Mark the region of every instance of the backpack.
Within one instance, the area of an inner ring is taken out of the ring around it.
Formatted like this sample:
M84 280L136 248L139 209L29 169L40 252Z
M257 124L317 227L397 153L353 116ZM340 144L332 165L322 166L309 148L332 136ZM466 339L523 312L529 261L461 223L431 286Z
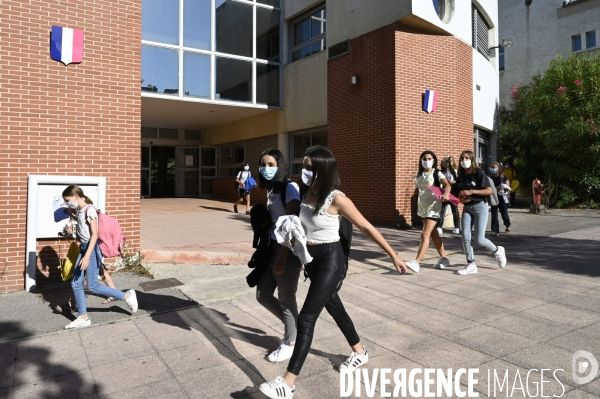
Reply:
M245 184L245 190L246 192L250 192L256 185L256 182L254 178L250 176L246 179Z
M434 182L433 186L440 188L441 186L441 184L439 178L439 173L437 172L441 172L437 169L435 169L433 174Z
M106 258L114 257L119 255L124 259L125 238L120 225L116 219L101 212L100 210L96 209L98 216L98 245L102 255ZM89 206L86 207L85 216L87 223L87 213Z
M488 176L486 177L488 178L492 189L492 194L488 197L488 201L491 206L498 206L499 202L497 191L495 184L492 178Z

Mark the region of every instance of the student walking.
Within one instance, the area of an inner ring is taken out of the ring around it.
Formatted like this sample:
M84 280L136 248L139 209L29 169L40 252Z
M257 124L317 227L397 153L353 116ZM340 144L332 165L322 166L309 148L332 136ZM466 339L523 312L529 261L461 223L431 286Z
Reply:
M311 281L305 301L298 317L298 333L293 353L284 376L262 384L259 389L270 398L292 398L295 390L294 384L308 354L311 344L316 322L323 308L331 315L342 332L352 349L352 353L340 367L351 372L368 362L368 352L361 344L356 330L337 293L345 268L345 259L339 235L340 215L345 217L377 243L390 257L397 271L401 274L405 272L405 265L383 237L362 215L345 195L337 189L340 184L335 158L328 148L323 146L313 146L306 151L303 163L301 191L302 199L299 218L306 233L308 251L314 260L304 266Z
M450 201L442 203L442 209L440 213L440 219L437 228L438 233L441 237L443 234L443 225L445 218L447 206L450 206L452 212L453 218L454 227L453 234L459 234L460 218L458 208L455 204ZM451 187L445 187L445 189L451 189L454 184L456 184L457 174L456 175L455 162L452 156L441 159L440 165L441 171L444 175L448 181Z
M417 175L414 180L418 194L418 210L417 214L422 218L423 224L420 244L416 258L413 260L406 262L407 267L417 273L420 271L420 262L424 257L428 249L431 238L440 257L434 265L434 268L441 269L449 266L450 262L446 255L441 237L436 227L440 221L440 217L443 205L449 202L450 189L446 189L443 194L440 201L427 186L435 186L439 187L442 183L446 187L450 187L450 183L442 172L437 169L437 157L432 151L426 150L420 155Z
M278 348L268 355L268 361L275 362L286 360L291 357L296 340L297 330L296 325L298 314L296 298L297 287L302 265L299 259L286 247L279 244L276 239L274 232L276 223L280 216L289 215L298 215L300 207L300 196L298 184L289 181L288 167L282 152L276 149L269 149L262 153L259 162L259 176L258 187L267 189L267 208L270 214L273 225L271 229L269 249L270 253L269 262L257 285L256 297L258 302L284 323L284 336ZM279 296L274 297L274 292L277 287ZM283 270L277 274L275 270Z
M130 308L132 313L137 312L138 304L135 291L131 289L125 292L101 285L98 281L101 254L98 245L98 214L91 200L85 196L81 188L76 185L70 185L63 191L62 196L67 205L77 215L77 238L80 242L81 251L76 263L72 283L78 314L78 318L66 326L65 329L73 329L91 325L91 319L87 313L85 293L83 287L83 278L87 276L88 289L92 292L107 297L112 297L118 300L124 300Z
M492 219L491 224L491 230L495 233L494 236L497 237L500 235L499 226L498 211L500 211L503 222L505 226L505 232L507 233L511 231L511 222L508 213L508 208L510 200L510 182L507 177L503 173L503 166L498 162L493 162L490 167L490 176L496 188L498 196L498 205L491 207L491 215Z
M233 207L235 213L238 213L238 207L245 199L246 203L246 215L250 215L250 192L246 191L245 184L246 180L251 176L250 168L248 163L244 162L241 167L236 176L236 180L238 193L238 199Z
M471 243L472 239L471 231L472 225L474 228L474 240L477 245L482 246L494 254L497 261L498 266L502 268L506 265L505 249L501 246L497 246L485 237L485 233L488 216L488 212L487 197L492 194L492 190L489 179L485 173L480 169L475 160L473 152L468 150L462 152L459 160L460 164L458 171L458 177L454 192L455 194L464 205L462 219L462 236L463 246L467 262L467 266L463 269L458 271L458 274L464 275L477 273L477 268Z

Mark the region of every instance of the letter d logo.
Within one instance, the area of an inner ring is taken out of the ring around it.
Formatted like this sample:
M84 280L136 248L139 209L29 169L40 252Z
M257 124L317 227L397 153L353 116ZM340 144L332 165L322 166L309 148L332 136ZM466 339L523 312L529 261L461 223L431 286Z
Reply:
M598 372L598 363L595 357L590 353L586 351L581 350L576 352L575 352L572 358L572 370L573 380L577 383L582 385L587 383L593 380L597 376ZM584 360L580 358L586 358ZM591 370L589 369L591 364ZM585 374L589 372L586 376Z

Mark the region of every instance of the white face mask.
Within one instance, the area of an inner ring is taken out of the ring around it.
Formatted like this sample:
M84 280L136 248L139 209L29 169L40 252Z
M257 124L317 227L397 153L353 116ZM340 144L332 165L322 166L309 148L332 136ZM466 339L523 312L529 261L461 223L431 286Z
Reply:
M246 170L246 171L250 169L249 166L244 166L244 170Z
M74 210L78 209L78 205L76 201L68 201L66 204L69 208Z
M421 162L423 167L427 169L428 169L432 168L434 161L432 160L422 160Z
M469 169L471 166L471 160L469 159L465 160L461 160L460 165L465 169Z
M302 169L302 172L301 177L302 181L305 185L309 186L312 184L313 180L313 172L305 169Z

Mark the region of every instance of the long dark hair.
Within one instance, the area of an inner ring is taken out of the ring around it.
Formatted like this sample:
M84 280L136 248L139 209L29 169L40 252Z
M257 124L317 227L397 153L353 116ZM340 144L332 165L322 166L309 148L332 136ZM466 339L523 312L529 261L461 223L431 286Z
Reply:
M421 154L419 158L418 169L417 177L421 176L424 172L424 168L422 165L421 161L424 155L430 154L432 157L434 161L432 168L433 170L437 169L438 160L434 152L430 150L426 150L421 153Z
M282 152L277 149L267 149L261 153L258 164L260 168L263 156L268 155L276 159L278 169L272 180L267 180L259 173L257 186L260 188L266 189L269 191L273 191L273 193L280 193L285 183L289 181L289 172L287 163Z
M337 164L334 156L330 150L326 147L321 145L316 145L307 149L304 156L310 158L312 164L313 180L309 187L300 181L300 190L302 198L309 189L315 194L318 199L316 205L315 214L320 210L329 194L335 189L339 188L341 184L338 172Z
M458 172L458 176L461 176L473 174L477 173L477 170L480 170L480 168L476 161L473 151L468 150L464 150L461 154L459 158ZM459 162L463 160L463 155L467 155L471 161L471 165L470 168L466 169L463 168L461 163Z

